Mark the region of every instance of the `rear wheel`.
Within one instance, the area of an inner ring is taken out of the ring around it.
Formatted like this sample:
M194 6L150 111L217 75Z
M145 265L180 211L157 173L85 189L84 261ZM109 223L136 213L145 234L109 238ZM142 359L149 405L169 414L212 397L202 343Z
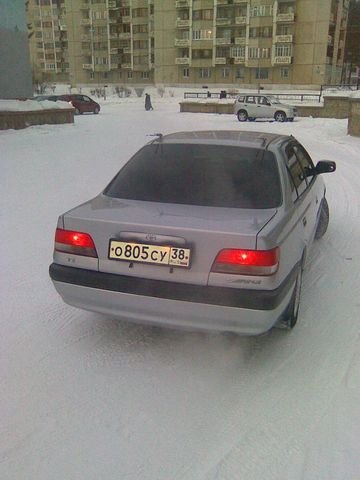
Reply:
M297 274L296 279L294 290L289 304L287 308L279 322L276 326L283 329L292 330L295 326L297 322L300 304L301 293L302 277L303 269L301 265Z
M99 107L95 107L93 112L94 114L98 114L100 110L99 111Z
M247 121L248 117L248 115L246 111L247 110L239 110L237 114L237 117L240 122L244 122Z
M323 237L323 236L327 230L329 222L329 207L326 198L324 198L321 205L321 209L318 223L317 228L315 234L315 239L319 239Z
M79 109L77 108L75 108L75 115L80 115L81 113Z
M280 122L285 122L287 118L285 112L281 111L277 111L274 116L275 121Z

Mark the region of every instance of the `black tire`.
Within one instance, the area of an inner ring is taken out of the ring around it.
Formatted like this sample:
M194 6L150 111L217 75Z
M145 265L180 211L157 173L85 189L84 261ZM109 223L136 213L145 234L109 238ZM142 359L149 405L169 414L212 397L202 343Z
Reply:
M77 108L75 108L75 113L74 111L75 115L80 115L81 113L79 109Z
M247 119L251 122L255 122L256 121L256 117L250 117Z
M99 107L95 107L93 112L94 114L98 114L100 110Z
M300 266L297 275L293 293L289 304L277 325L276 326L281 329L292 330L295 326L297 322L298 318L300 304L301 292L302 280L303 268L304 267Z
M280 122L285 122L287 118L286 113L283 111L277 111L274 116L275 121Z
M320 213L316 231L315 234L315 239L319 239L323 237L323 236L327 230L329 222L329 207L326 198L322 200Z
M239 110L237 114L237 117L240 122L244 122L248 120L248 115L246 111L247 110Z
M289 123L290 122L293 122L294 120L294 118L288 118Z

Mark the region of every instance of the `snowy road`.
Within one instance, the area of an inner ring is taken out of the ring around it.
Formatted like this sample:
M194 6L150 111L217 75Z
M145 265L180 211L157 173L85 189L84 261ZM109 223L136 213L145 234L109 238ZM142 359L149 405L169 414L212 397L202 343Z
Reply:
M178 332L123 323L69 307L59 299L48 277L57 215L99 193L128 157L147 141L146 133L199 129L240 129L236 117L178 113L178 104L159 102L153 112L143 112L142 103L106 104L99 116L77 116L75 125L33 127L23 131L0 132L1 177L0 216L1 325L0 480L261 480L358 480L360 474L360 140L346 136L346 120L300 119L293 124L249 123L240 126L245 129L292 133L302 142L315 159L337 160L337 173L325 177L332 220L323 240L316 243L305 273L299 324L293 332L275 331L263 337L247 338L225 335Z

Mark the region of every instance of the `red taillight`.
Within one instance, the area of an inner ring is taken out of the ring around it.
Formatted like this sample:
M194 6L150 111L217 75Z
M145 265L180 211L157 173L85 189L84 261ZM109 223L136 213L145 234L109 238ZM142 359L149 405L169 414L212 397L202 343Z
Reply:
M279 263L279 247L271 250L254 250L232 249L225 249L219 252L212 267L212 272L233 274L256 275L272 275L277 271Z
M86 233L67 230L57 228L55 236L55 251L79 255L93 257L97 257L96 249L93 241L90 235Z

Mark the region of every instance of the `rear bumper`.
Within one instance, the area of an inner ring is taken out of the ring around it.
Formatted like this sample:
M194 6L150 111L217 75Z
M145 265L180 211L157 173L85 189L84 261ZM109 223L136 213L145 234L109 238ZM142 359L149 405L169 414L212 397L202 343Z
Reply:
M229 331L245 334L254 335L268 331L277 321L289 303L294 285L296 271L288 276L281 286L275 290L269 291L250 290L189 285L143 279L63 266L53 263L50 267L50 275L57 291L66 303L76 307L109 315L128 321L211 331Z

